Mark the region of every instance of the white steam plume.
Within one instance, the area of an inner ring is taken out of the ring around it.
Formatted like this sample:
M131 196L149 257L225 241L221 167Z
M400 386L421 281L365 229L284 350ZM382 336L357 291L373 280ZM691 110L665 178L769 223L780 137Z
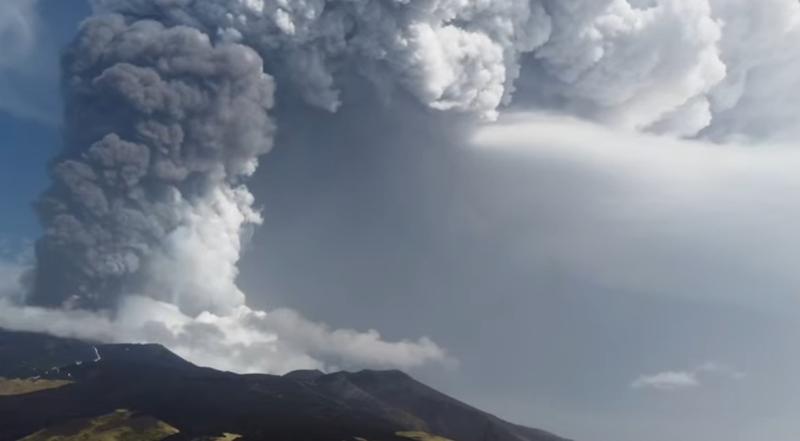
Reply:
M386 342L376 330L363 332L347 329L331 329L325 325L311 322L290 309L278 309L267 312L257 311L242 304L224 316L206 312L193 316L182 313L176 305L141 296L125 296L113 314L79 309L56 309L21 305L15 301L20 288L0 285L0 327L23 331L44 332L60 336L107 342L127 343L134 342L156 342L166 346L179 355L198 364L238 372L283 373L298 369L318 369L323 370L371 368L393 368L410 369L434 362L450 366L455 362L435 343L424 337L416 341ZM0 263L0 278L20 274L20 268Z

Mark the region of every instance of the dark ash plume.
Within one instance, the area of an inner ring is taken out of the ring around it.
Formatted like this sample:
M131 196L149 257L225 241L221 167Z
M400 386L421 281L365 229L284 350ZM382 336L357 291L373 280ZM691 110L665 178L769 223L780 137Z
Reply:
M65 58L63 79L67 105L67 147L50 169L54 183L37 204L46 232L36 245L38 265L29 304L93 309L113 308L121 295L142 293L172 302L189 311L218 311L242 303L242 296L233 283L207 288L159 283L168 278L158 275L176 259L205 260L200 267L182 265L182 271L201 270L231 276L238 258L239 233L247 224L260 222L258 214L252 209L252 197L240 182L255 171L259 157L271 148L273 128L267 113L272 106L273 82L263 71L261 56L243 45L212 42L202 31L182 26L168 28L154 21L127 22L123 16L111 15L88 19ZM180 234L192 236L205 256L192 258L172 243ZM215 235L226 235L236 252L232 253L209 246ZM217 231L203 232L205 225L210 225ZM182 280L181 273L170 275Z

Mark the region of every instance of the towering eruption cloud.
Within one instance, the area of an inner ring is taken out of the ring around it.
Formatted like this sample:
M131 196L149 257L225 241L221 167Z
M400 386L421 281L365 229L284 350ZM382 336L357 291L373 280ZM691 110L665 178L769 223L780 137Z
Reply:
M429 340L384 342L376 332L332 331L288 311L251 311L236 284L237 264L248 230L262 221L246 182L273 143L272 106L275 89L333 113L343 105L342 78L358 78L360 86L380 95L406 94L431 111L448 111L472 119L494 120L503 106L526 110L541 109L586 117L624 128L719 141L791 136L797 129L797 112L786 112L796 80L779 69L800 62L796 49L782 47L800 34L800 3L790 0L301 0L93 0L94 17L85 22L64 60L67 146L52 166L53 184L37 205L46 232L36 245L37 262L24 309L6 303L0 326L44 328L52 332L116 340L138 339L162 342L190 358L229 369L279 371L294 367L373 365L406 367L447 359L444 351ZM759 113L767 108L774 118L762 118Z
M187 27L166 28L155 21L128 22L123 16L113 15L89 19L65 59L64 71L67 96L68 148L52 169L53 185L39 202L39 210L47 231L37 245L38 264L31 304L89 309L116 308L119 296L142 293L173 304L188 313L227 313L244 302L244 296L234 285L243 229L261 219L252 207L253 197L240 182L255 171L259 156L271 149L273 128L267 113L272 105L273 80L262 71L262 60L253 50L237 44L213 44L207 35Z
M514 102L518 109L546 109L586 117L624 128L688 137L702 136L717 141L772 138L785 139L795 134L786 108L793 101L796 82L791 74L800 58L792 44L800 34L800 4L793 0L503 0L474 1L460 0L316 0L294 1L264 0L94 0L96 11L121 13L131 17L157 17L165 23L194 26L221 41L238 41L264 54L272 73L285 76L309 102L333 111L341 104L337 74L352 69L380 90L401 87L430 108L472 113L493 119L501 106ZM770 114L770 119L756 114L762 111Z

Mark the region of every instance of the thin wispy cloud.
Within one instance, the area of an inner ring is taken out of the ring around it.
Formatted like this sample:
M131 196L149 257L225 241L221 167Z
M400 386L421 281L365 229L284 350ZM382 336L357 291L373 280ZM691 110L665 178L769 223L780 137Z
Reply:
M636 379L630 386L635 389L653 389L663 391L669 391L694 388L699 387L701 384L697 377L696 373L684 371L668 371L650 375L643 375Z
M712 375L733 380L742 380L746 377L745 373L731 366L715 362L708 362L696 368L696 373L707 375Z
M705 382L713 377L721 379L738 381L744 379L746 375L742 372L730 366L713 361L707 362L690 370L668 371L661 372L654 374L642 375L636 379L631 383L630 387L637 390L652 390L669 392L674 391L698 388L703 386Z

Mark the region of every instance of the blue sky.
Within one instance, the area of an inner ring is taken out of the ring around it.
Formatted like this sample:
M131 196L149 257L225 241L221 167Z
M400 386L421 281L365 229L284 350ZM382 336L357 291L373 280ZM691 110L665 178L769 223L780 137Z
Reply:
M38 4L38 16L41 22L36 25L35 47L18 61L16 69L8 69L0 73L0 97L6 105L0 106L0 146L0 185L7 190L0 200L0 209L4 214L0 219L0 235L34 240L41 228L31 208L33 202L47 185L47 162L61 149L60 104L58 58L60 49L66 45L75 33L78 25L89 13L88 5L81 1L65 1L49 0Z
M49 125L44 125L38 122L22 119L11 114L4 112L0 118L0 128L3 134L3 144L7 146L2 151L0 170L0 185L8 189L16 189L3 195L1 209L4 215L0 221L0 228L5 236L20 236L32 239L38 235L40 228L32 210L32 202L45 187L47 180L45 164L58 150L60 143L59 128Z

